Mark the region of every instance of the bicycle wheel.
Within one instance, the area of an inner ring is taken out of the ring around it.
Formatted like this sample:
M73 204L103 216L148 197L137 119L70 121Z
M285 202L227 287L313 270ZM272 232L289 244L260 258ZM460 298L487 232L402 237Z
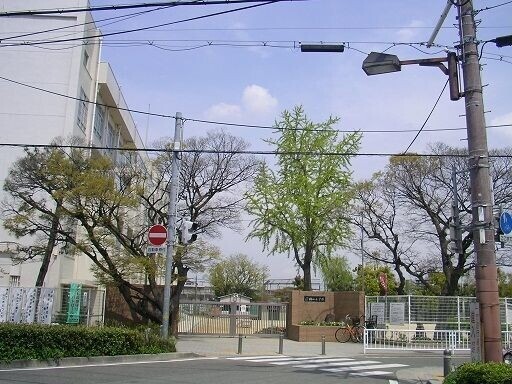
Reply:
M347 342L351 338L351 334L350 330L346 327L342 327L338 329L335 334L335 337L338 342L343 343Z
M361 343L363 342L364 338L364 327L362 326L358 326L353 328L353 338L355 338L355 341Z

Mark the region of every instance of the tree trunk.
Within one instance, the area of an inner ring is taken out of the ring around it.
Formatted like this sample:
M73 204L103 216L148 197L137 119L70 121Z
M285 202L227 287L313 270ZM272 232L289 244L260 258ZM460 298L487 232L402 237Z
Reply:
M304 290L306 291L310 291L311 289L311 268L310 263L304 263L303 267L304 279Z
M42 263L36 280L35 287L43 287L44 280L48 271L51 258L56 241L58 231L60 223L60 213L59 215L60 207L60 203L58 203L53 215L51 227L46 247L42 259Z

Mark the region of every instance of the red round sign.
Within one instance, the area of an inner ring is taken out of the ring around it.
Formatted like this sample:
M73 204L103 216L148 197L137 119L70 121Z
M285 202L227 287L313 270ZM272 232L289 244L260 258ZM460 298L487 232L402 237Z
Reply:
M148 235L148 239L151 244L155 246L159 246L163 245L166 241L167 237L167 229L165 226L161 225L153 225L149 230Z

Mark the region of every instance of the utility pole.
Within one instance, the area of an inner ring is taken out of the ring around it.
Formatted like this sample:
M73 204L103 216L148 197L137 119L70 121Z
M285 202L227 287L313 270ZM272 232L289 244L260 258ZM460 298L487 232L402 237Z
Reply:
M502 358L500 314L494 234L494 227L491 186L490 182L488 148L485 127L485 121L482 88L473 4L472 0L458 0L458 11L460 30L460 46L463 75L465 106L467 129L471 191L472 223L471 227L476 257L475 277L476 281L476 294L480 309L480 319L483 338L483 360L501 362Z
M181 112L176 112L175 127L172 155L171 178L168 190L168 196L169 200L168 211L167 241L166 262L164 289L164 295L162 307L162 321L161 338L168 339L169 325L170 299L171 295L171 284L173 265L174 243L176 236L177 208L177 197L179 182L179 168L182 134L182 129L183 121Z

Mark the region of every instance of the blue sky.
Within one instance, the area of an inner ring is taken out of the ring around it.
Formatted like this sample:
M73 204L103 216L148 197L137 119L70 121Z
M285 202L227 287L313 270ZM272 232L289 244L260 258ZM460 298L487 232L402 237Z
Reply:
M271 126L282 111L301 104L312 121L323 121L330 115L342 118L336 129L387 130L415 130L421 127L447 80L439 69L405 65L399 73L367 77L360 67L367 53L375 51L397 54L401 60L445 56L445 47L453 47L459 38L455 23L456 9L452 8L435 42L441 46L429 48L415 43L427 42L446 4L446 0L399 0L377 1L310 0L299 2L284 2L142 32L105 38L101 56L111 64L130 108L166 114L181 112L185 118ZM487 124L512 124L512 104L509 94L512 80L512 47L497 48L490 42L485 46L482 62ZM170 22L238 7L232 6L181 6L153 12L110 25L100 26L104 33ZM266 257L258 242L243 243L244 234L225 233L222 241L216 240L226 254L244 251L256 261L269 265L271 277L284 278L295 276L294 264L284 256ZM512 3L481 12L476 16L479 21L478 38L483 41L512 33ZM387 133L364 133L361 153L402 153L415 136L415 132ZM433 129L465 127L464 101L450 101L447 89L425 127ZM427 144L439 141L456 146L466 146L465 130L453 131L423 132L411 147L411 151L428 152ZM153 117L134 116L142 137L148 137L148 146L155 139L172 134L175 121ZM353 160L354 179L362 180L386 165L386 157L361 156ZM267 149L262 139L270 136L271 131L262 129L223 127L227 132L247 138L254 150ZM348 44L344 53L300 53L298 42L327 42ZM489 148L509 146L512 138L511 127L488 129ZM185 123L185 137L198 135L221 126L189 122ZM506 2L500 0L474 1L475 9L482 9ZM112 16L108 11L95 14L95 19ZM113 4L112 0L97 0L92 5Z

